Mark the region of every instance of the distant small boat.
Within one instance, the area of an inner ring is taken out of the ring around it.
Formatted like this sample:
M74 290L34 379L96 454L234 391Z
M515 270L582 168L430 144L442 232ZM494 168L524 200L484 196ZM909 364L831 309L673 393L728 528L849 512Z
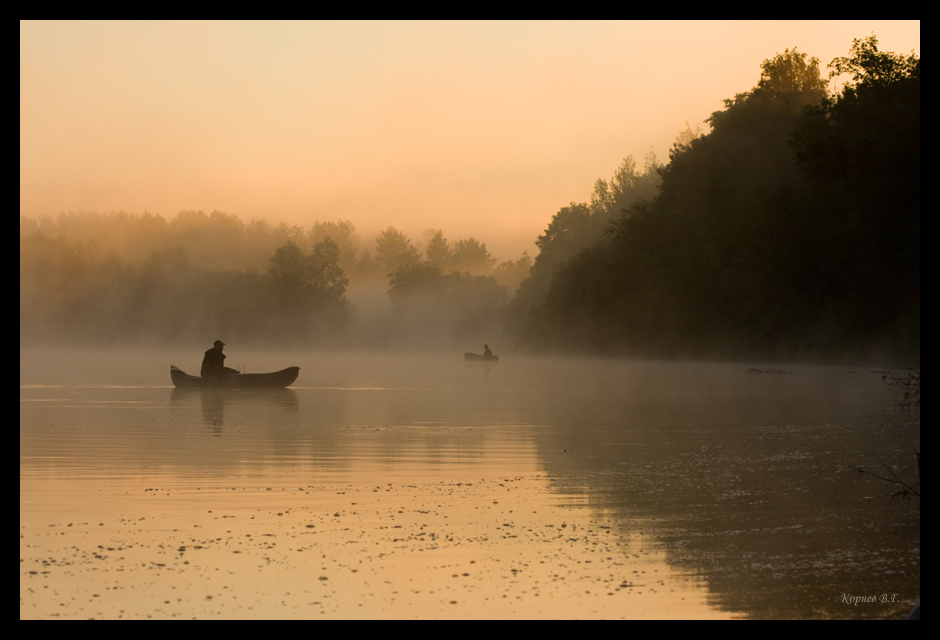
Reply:
M499 357L495 355L482 355L468 352L464 354L464 359L467 361L478 361L494 363L499 363Z
M291 384L297 379L299 372L299 367L290 367L276 372L266 373L246 373L217 376L206 378L189 375L171 364L170 370L172 383L179 388L285 388Z

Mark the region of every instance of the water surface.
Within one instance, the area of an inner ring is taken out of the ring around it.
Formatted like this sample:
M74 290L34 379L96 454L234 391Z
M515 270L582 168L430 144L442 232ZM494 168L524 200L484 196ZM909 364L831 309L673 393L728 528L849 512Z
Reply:
M919 500L887 499L894 487L855 472L859 464L874 470L884 462L903 478L916 478L914 451L919 451L919 414L900 414L879 373L864 369L758 363L673 363L503 357L498 365L462 362L458 354L234 352L227 362L256 372L301 366L299 380L287 390L205 391L172 389L168 366L198 371L199 353L20 351L20 618L900 618L920 596ZM774 367L790 373L749 373Z

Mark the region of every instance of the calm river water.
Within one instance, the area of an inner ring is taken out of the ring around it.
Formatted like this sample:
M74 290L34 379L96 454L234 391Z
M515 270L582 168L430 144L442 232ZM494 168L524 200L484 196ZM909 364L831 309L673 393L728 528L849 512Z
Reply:
M300 377L289 390L188 392L171 387L169 365L197 374L202 352L20 350L20 618L758 618L902 618L920 596L920 499L887 498L896 487L856 472L857 465L916 481L921 415L896 411L893 394L872 368L746 363L677 363L504 357L497 366L463 362L459 354L242 352L229 345L227 364L258 372L300 365ZM783 368L787 373L755 373L751 369Z

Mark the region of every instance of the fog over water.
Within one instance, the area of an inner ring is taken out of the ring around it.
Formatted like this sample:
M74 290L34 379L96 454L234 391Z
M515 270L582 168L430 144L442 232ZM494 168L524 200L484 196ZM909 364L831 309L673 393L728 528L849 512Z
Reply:
M765 363L696 363L516 357L505 353L497 365L463 362L462 353L244 351L231 344L227 364L255 372L300 366L298 381L286 390L174 390L169 377L170 364L197 374L202 352L22 349L20 375L20 618L352 618L901 618L920 595L919 500L885 499L894 487L854 472L858 464L874 470L883 461L903 478L916 478L920 415L897 411L891 391L873 369ZM876 596L876 602L849 604L854 596Z

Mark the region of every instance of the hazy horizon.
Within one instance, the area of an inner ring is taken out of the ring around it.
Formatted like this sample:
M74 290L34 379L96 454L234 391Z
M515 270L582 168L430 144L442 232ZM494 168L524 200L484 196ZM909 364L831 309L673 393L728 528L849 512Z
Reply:
M153 213L172 219L180 210L224 211L247 221L256 218L307 226L318 220L350 220L364 236L393 224L416 240L423 229L440 227L449 239L477 237L502 261L534 249L533 242L561 206L589 199L595 180L610 177L625 156L633 156L639 165L651 150L664 163L675 136L689 124L694 129L734 95L751 89L759 79L761 61L794 47L826 64L849 51L853 39L875 34L883 51L920 51L920 21L450 22L103 22L25 21L20 23L20 215L32 217L78 211Z

